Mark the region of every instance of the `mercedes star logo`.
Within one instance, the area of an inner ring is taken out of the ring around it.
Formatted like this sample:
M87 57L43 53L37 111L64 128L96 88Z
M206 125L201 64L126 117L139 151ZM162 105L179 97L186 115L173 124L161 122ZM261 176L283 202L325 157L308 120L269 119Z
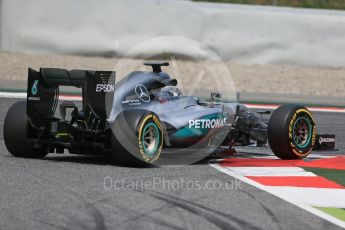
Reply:
M138 84L135 88L135 92L139 99L143 101L144 102L150 102L150 97L149 92L144 85L140 84Z

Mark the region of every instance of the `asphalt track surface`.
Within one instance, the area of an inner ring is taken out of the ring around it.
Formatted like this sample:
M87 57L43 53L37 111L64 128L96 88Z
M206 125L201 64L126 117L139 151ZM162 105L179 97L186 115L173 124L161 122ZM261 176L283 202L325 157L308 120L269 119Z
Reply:
M220 172L209 166L207 161L192 165L176 167L146 168L132 168L119 166L107 157L103 157L51 154L42 160L23 159L12 157L6 149L2 137L2 128L5 114L9 107L17 100L0 98L0 121L1 129L0 138L0 229L341 229L336 226L287 202ZM315 113L320 133L335 133L337 137L337 146L341 154L345 152L345 114Z

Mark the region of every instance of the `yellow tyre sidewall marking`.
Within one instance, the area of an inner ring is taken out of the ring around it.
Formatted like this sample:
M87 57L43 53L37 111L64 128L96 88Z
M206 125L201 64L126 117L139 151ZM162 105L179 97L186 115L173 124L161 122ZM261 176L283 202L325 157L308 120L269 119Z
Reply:
M160 156L162 150L163 142L162 137L163 139L162 126L157 116L152 114L149 114L141 121L140 126L138 130L138 137L139 151L141 156L145 162L150 163L154 163ZM141 140L142 136L142 132L144 127L146 123L149 119L152 119L154 123L158 126L160 133L160 145L157 151L157 154L153 155L155 156L151 158L147 156L148 155L144 152Z

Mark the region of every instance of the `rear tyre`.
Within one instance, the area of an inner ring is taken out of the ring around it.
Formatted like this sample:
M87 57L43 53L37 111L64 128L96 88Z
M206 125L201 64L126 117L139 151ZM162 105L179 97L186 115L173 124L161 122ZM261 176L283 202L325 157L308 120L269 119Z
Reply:
M275 110L270 119L268 127L268 141L271 148L274 154L278 157L282 159L299 159L307 157L311 152L314 146L316 137L316 127L315 122L312 115L306 108L302 106L290 105L284 105Z
M114 158L118 162L123 165L132 166L147 166L154 165L158 160L162 151L163 141L163 132L161 123L157 115L152 112L141 110L133 110L131 111L127 111L119 114L113 126L112 142Z
M26 114L26 101L20 101L11 106L5 118L3 131L4 139L5 144L8 150L12 155L17 157L32 158L42 158L48 154L45 148L34 148L28 145L27 140L29 131L33 129L29 123L28 118Z

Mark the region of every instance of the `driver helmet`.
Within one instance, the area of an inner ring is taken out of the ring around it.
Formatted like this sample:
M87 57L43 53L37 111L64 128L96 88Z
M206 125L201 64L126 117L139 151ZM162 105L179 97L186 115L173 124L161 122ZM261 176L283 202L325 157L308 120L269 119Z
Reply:
M183 96L183 95L180 89L174 86L166 86L162 88L160 92L160 96L165 97L176 97Z

